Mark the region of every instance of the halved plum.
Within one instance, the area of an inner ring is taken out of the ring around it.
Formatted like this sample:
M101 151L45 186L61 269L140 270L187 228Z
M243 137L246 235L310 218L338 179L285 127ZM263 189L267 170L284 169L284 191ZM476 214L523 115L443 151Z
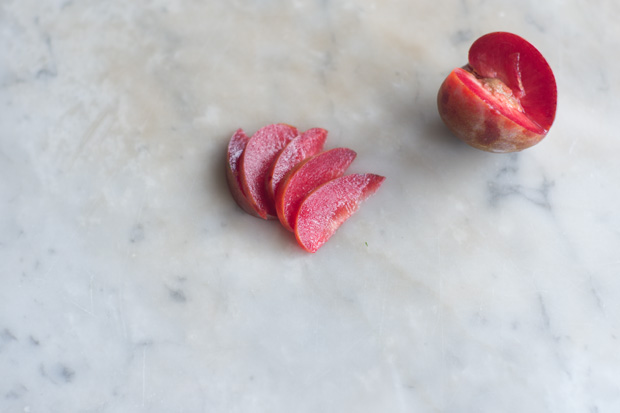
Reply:
M313 156L303 161L290 171L278 189L275 200L277 215L283 226L290 231L294 231L295 217L300 205L306 195L320 185L343 174L356 157L356 152L347 148L335 148Z
M241 156L239 169L242 190L251 208L255 211L255 215L265 219L275 219L276 212L273 203L269 200L265 184L268 169L280 152L298 133L296 128L286 124L274 124L259 129L249 140Z
M531 44L517 35L505 32L494 32L481 37L473 43L469 51L468 64L461 68L454 69L443 82L438 93L437 101L440 117L457 137L473 147L490 152L511 152L520 151L538 143L546 136L554 121L557 104L557 88L554 75L549 65L540 52Z
M267 175L267 192L268 196L271 200L275 200L275 195L280 184L287 173L302 161L322 151L327 137L327 130L319 128L312 128L303 133L290 141L280 153L269 169Z
M317 251L353 213L357 211L361 203L376 192L385 179L385 177L373 174L352 174L333 179L315 189L302 202L296 215L295 224L295 232L296 238L301 247L307 251L313 253Z

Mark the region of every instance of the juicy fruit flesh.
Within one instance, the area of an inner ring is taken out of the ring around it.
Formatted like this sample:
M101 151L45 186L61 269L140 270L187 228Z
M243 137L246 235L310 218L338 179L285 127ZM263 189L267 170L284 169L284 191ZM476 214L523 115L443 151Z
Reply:
M267 175L267 190L270 200L275 200L275 195L286 174L300 162L322 151L327 137L327 131L320 128L312 128L290 141L274 161Z
M554 121L557 103L557 88L555 78L551 69L545 58L534 46L524 39L514 34L505 32L493 32L485 35L476 40L470 48L468 58L469 64L478 75L484 78L498 78L511 89L530 118L544 130L549 130Z
M478 78L472 73L466 70L460 69L456 69L455 74L465 85L488 105L510 119L522 126L536 133L546 133L544 129L530 118L521 105L520 101L510 88L498 78Z
M295 223L295 217L301 203L306 195L316 187L330 180L342 175L355 158L357 153L347 148L336 148L313 156L295 167L289 174L276 195L276 207L277 215L283 226L293 232Z
M259 216L266 219L271 216L275 216L275 209L269 200L265 184L267 172L274 159L287 143L295 137L298 133L296 128L292 126L284 124L275 124L261 128L250 138L242 155L240 161L240 172L243 191L249 203L255 210Z
M358 210L361 203L374 193L384 181L385 177L373 174L354 174L336 178L320 186L309 194L302 203L296 216L295 225L295 234L300 245L309 252L316 252L335 232L340 226Z

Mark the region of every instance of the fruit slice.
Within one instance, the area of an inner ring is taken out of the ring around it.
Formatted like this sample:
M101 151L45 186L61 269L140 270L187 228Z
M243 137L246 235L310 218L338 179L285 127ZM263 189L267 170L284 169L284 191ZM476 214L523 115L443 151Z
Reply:
M469 64L461 68L454 69L440 87L437 100L441 118L457 137L476 148L492 152L511 152L523 150L536 144L546 136L554 121L557 104L557 89L553 72L540 52L531 44L519 36L504 32L494 32L481 37L472 44L469 53Z
M279 188L276 194L275 202L278 219L287 230L293 231L295 219L298 209L306 195L320 185L330 180L342 175L355 158L356 154L353 150L346 148L336 148L313 156L303 161L291 170Z
M255 216L258 216L257 212L251 206L247 200L243 192L239 171L239 160L249 140L249 138L242 129L238 129L230 139L227 152L227 168L226 173L228 186L233 197L237 204L246 212Z
M300 162L322 151L327 137L327 131L320 128L314 128L308 130L299 136L290 141L274 161L267 174L267 192L269 199L275 200L275 195L282 180L288 172Z
M288 142L298 135L297 128L286 124L275 124L261 128L250 138L240 159L240 172L241 186L244 194L248 202L258 216L264 219L275 217L276 212L272 202L269 201L265 185L266 175L269 168L275 158Z
M301 204L296 216L295 227L295 233L298 243L308 252L316 252L353 213L357 211L361 203L374 193L384 181L385 177L373 174L353 174L336 178L320 186L309 194Z

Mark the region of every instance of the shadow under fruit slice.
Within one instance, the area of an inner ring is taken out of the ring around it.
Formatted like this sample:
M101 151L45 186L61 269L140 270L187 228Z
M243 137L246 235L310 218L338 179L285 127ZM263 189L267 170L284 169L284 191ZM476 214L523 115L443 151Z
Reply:
M320 185L342 175L355 158L356 154L353 150L346 148L335 148L313 156L303 161L291 170L280 186L276 194L275 201L277 216L284 227L290 231L294 231L295 220L299 207L306 195Z
M288 172L305 159L322 151L327 137L327 131L320 128L314 128L308 130L290 141L284 148L272 164L267 174L267 190L268 196L271 200L275 200L275 195L280 184Z
M227 154L227 169L226 171L227 181L231 194L238 205L246 212L255 216L259 216L252 206L248 202L243 191L240 177L239 164L240 159L247 144L249 138L242 129L238 129L231 138L228 145Z
M276 211L273 203L269 200L265 184L268 169L276 157L289 141L299 134L296 128L286 124L273 124L260 129L250 138L240 159L240 177L242 190L249 204L255 211L255 215L264 219L275 218Z
M374 193L384 181L385 177L373 174L353 174L336 178L320 186L310 193L300 205L295 222L295 233L298 243L308 252L316 252L353 213L357 211L361 203Z
M482 150L493 152L511 152L523 150L536 144L546 136L554 121L557 103L557 88L552 70L540 52L531 44L519 36L504 32L494 32L483 36L475 41L470 48L467 65L453 70L440 87L437 100L439 113L444 122L458 138L472 146Z

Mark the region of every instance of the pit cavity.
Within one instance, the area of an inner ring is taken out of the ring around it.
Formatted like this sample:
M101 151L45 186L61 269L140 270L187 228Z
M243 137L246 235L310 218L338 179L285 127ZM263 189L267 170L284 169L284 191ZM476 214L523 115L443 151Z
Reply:
M477 80L483 88L493 95L500 103L514 110L525 113L520 101L509 87L499 79L495 78L477 78Z

